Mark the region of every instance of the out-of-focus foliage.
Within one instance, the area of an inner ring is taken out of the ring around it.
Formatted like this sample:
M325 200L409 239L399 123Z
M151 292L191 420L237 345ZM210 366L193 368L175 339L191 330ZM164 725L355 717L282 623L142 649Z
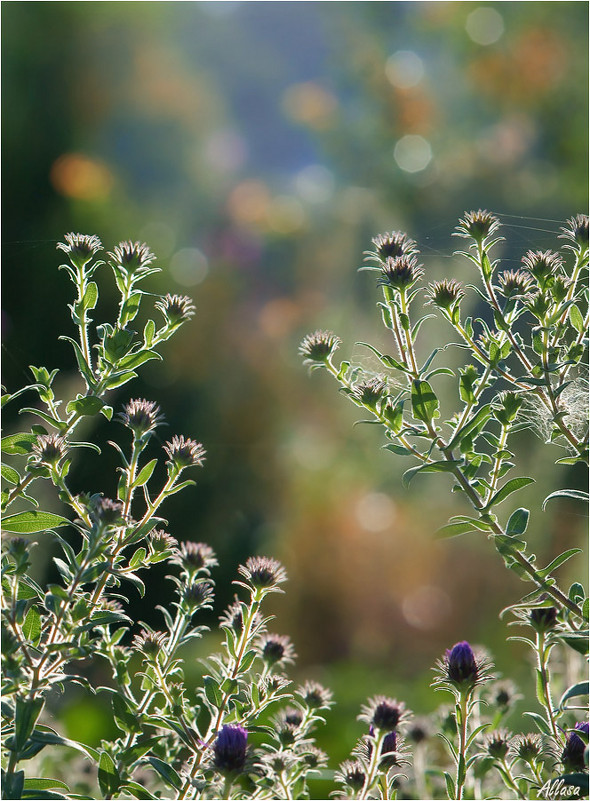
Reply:
M399 489L400 464L376 447L379 435L353 430L354 412L333 397L327 381L311 385L296 355L301 335L319 325L387 347L373 321L374 286L356 270L372 236L383 230L406 229L420 244L430 278L469 276L453 257L449 234L463 209L486 207L499 214L523 248L502 253L507 267L516 267L525 250L551 247L560 222L587 204L587 6L576 2L488 3L200 3L107 3L12 2L3 5L4 217L4 381L10 389L22 383L30 351L49 367L67 364L67 345L57 346L44 330L64 329L64 279L53 275L55 243L65 230L96 231L109 242L126 236L149 242L166 274L161 283L193 296L198 310L165 364L148 365L137 393L164 403L170 426L202 440L211 456L200 487L170 502L170 532L212 542L229 577L239 562L262 548L285 561L290 575L289 602L277 602L304 664L317 664L333 685L362 661L367 679L394 661L396 682L426 670L448 640L483 637L501 658L510 658L496 611L515 597L516 585L476 538L456 543L432 543L431 531L460 509L435 482ZM583 521L567 503L545 512L532 535L539 555L550 557L578 538ZM534 473L539 443L523 434L523 469L532 470L538 482L525 500L533 506L553 487L555 472ZM81 491L94 466L90 456L79 472ZM104 474L104 491L112 494L116 476ZM562 468L564 487L581 479ZM360 348L355 355L367 370L372 366ZM31 314L20 314L25 293Z

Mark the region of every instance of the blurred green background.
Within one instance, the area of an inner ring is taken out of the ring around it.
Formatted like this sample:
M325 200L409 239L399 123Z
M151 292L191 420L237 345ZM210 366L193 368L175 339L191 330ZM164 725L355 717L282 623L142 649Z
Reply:
M67 307L71 290L54 247L67 231L99 234L108 251L122 238L148 242L164 271L151 283L154 291L190 294L198 314L166 348L164 363L153 362L112 401L119 408L131 395L160 402L170 426L160 436L182 433L203 442L209 454L196 488L174 497L165 509L173 536L210 542L220 557L218 615L231 598L236 566L254 552L283 560L290 578L286 594L275 601L276 630L292 635L299 657L295 675L323 680L337 691L330 733L336 755L344 758L360 728L354 719L367 694L389 692L425 713L439 701L428 688L434 659L460 638L483 644L493 651L500 671L526 682L529 671L520 646L505 643L507 631L497 612L524 593L485 540L432 541L435 529L465 509L443 476L418 478L407 491L399 483L407 463L380 449L384 438L372 427L353 428L357 413L324 373L307 374L296 351L302 336L318 328L332 328L345 342L341 352L369 370L376 368L356 340L391 349L374 307L379 297L371 274L356 272L374 234L403 229L419 242L428 279L452 276L469 281L469 264L451 255L457 243L449 235L465 209L489 208L505 222L504 265L515 268L526 250L557 248L560 221L587 208L588 8L584 2L131 2L12 2L3 4L3 272L4 382L11 391L27 381L29 363L63 368L60 389L67 394L73 382L71 352L56 335L72 332ZM540 502L554 487L582 484L583 475L552 464L561 452L524 433L517 444L522 468L538 480L517 499L534 510L530 532L536 553L547 559L586 536L580 509L563 502L540 512ZM116 460L108 449L79 463L75 489L114 493ZM167 584L153 586L136 614L160 626L151 610L170 591ZM106 267L97 317L112 315L115 297ZM444 324L433 322L424 350L451 337ZM106 423L88 436L115 438ZM438 390L453 397L449 379L441 378ZM190 655L186 670L198 670Z

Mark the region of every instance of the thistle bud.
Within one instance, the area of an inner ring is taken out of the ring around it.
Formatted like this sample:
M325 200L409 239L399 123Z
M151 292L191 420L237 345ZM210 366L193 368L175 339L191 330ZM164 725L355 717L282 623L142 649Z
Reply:
M445 279L439 282L434 282L427 287L427 295L428 299L427 304L431 304L450 312L452 308L464 295L464 291L462 285L454 279Z
M470 644L465 640L454 645L452 649L447 650L442 660L437 661L437 677L434 685L444 686L462 693L470 693L476 686L491 678L490 673L491 664L484 657L476 657Z
M416 243L403 232L396 231L388 233L380 234L371 240L375 250L367 252L368 257L383 263L390 258L397 258L411 255L417 252Z
M587 743L589 732L589 722L580 722L575 724L575 731L570 732L567 737L565 746L561 756L561 760L567 772L580 772L586 770L585 752L587 747ZM585 740L581 738L577 732L585 734Z
M304 364L320 364L326 362L334 353L341 343L340 337L335 336L332 332L319 330L303 338L299 348L299 352L305 359Z
M541 290L549 288L557 275L561 273L563 269L563 261L560 255L550 250L544 251L531 251L529 250L522 259L522 261L526 269L536 280Z
M247 730L238 725L224 724L218 733L213 746L213 765L223 776L235 776L243 772L247 758Z
M387 383L381 378L378 377L362 381L355 385L352 390L352 396L357 399L360 403L369 407L375 409L378 403L386 392L387 388Z
M523 296L527 295L531 288L532 282L530 275L522 270L508 270L500 274L498 278L500 291L506 298L512 297Z
M111 260L112 265L121 269L128 274L136 274L140 272L144 272L155 259L156 257L145 243L135 242L128 240L118 244L113 251L108 253Z
M390 257L386 259L381 268L381 276L377 284L402 292L410 288L423 274L423 270L419 267L417 258L413 255L403 255L395 258Z
M259 590L276 591L279 584L283 583L287 578L285 570L279 562L269 557L249 557L245 565L238 566L238 572L246 581L249 587L255 590Z
M453 235L473 239L480 246L485 245L488 239L499 229L501 225L498 218L486 210L468 211L460 221Z
M331 704L332 694L331 690L327 689L317 682L306 681L303 686L299 688L298 693L301 697L304 703L311 709L327 709Z
M557 623L557 609L554 607L539 607L531 610L529 614L529 621L531 625L537 632L542 633L546 632L555 627Z
M361 762L357 760L347 760L341 764L337 773L336 778L356 792L360 791L364 786L366 779L366 772Z
M36 461L49 467L55 467L67 451L67 447L65 438L57 434L42 434L37 437L37 441L32 446L32 452Z
M578 214L568 220L565 227L560 228L563 232L560 238L565 238L571 240L582 251L587 250L589 245L589 219L587 214Z
M395 730L400 723L408 717L408 714L403 703L385 696L376 696L370 699L366 705L362 707L362 713L358 718L369 723L374 729L381 730L391 731Z
M119 418L124 425L133 431L136 437L140 437L153 430L162 422L163 416L159 406L154 402L143 399L133 399L124 406L124 411L120 413Z
M191 466L202 466L205 458L206 452L202 445L191 439L175 435L172 439L163 446L168 456L167 464L179 471Z
M498 394L496 401L492 405L492 410L495 417L503 426L508 426L514 421L523 402L522 396L514 392L506 391Z
M177 295L168 294L155 303L155 307L160 310L169 326L177 326L189 319L195 314L196 309L190 297Z
M284 635L272 634L263 634L258 643L258 649L263 660L269 665L293 663L295 656L296 656L293 645L288 637Z
M65 243L58 243L57 248L65 252L73 265L79 270L83 270L86 264L95 256L98 251L102 250L102 244L99 238L94 236L70 233L64 236Z

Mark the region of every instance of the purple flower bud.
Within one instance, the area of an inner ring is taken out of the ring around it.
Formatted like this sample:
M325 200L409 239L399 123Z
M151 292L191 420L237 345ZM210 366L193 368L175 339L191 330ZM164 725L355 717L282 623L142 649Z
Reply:
M248 733L243 727L236 725L225 724L218 733L216 740L213 747L214 753L213 763L215 768L224 775L241 773L244 769L246 763L247 751L247 739Z
M584 755L586 748L586 744L582 738L574 731L569 734L561 756L561 760L565 768L569 772L583 771L586 767ZM584 733L588 738L589 732L589 722L580 722L575 724L575 729Z
M479 669L472 648L468 642L463 641L454 645L452 649L446 651L445 658L445 663L447 679L458 687L466 688L473 687L476 683L479 677Z

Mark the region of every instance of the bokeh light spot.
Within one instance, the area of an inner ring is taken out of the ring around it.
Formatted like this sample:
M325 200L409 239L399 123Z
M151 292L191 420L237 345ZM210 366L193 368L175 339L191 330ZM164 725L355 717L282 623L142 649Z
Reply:
M114 183L113 175L105 165L82 154L74 153L61 155L53 164L50 170L50 180L56 191L60 194L71 198L87 200L101 199L108 196Z
M378 532L388 529L394 523L396 516L396 507L393 501L384 493L368 493L357 502L355 511L357 520L360 526L367 531Z
M337 108L337 100L330 92L312 81L289 86L283 95L283 107L287 116L296 122L306 124L313 128L324 129L330 126Z
M246 160L248 153L248 149L243 137L234 131L228 129L216 131L208 140L205 145L204 151L207 162L217 170L224 173L231 173L242 167Z
M176 282L181 285L187 287L196 285L202 282L208 273L209 270L207 257L198 248L186 248L178 251L173 255L170 261L169 268L170 273Z
M402 613L409 625L420 630L432 630L442 623L449 616L452 607L450 599L446 592L439 587L428 585L422 585L404 597L402 604Z
M288 235L296 232L302 228L305 220L305 215L301 203L297 198L289 196L278 196L273 199L268 212L268 221L270 229L278 233Z
M248 180L237 185L230 194L228 201L228 212L235 222L247 226L265 224L271 199L269 191L266 185L260 181Z
M311 164L299 171L295 177L294 182L295 190L303 200L313 204L319 204L329 201L333 195L335 182L333 174L329 169L322 165L318 164Z
M477 44L485 46L492 44L498 41L503 34L505 29L503 17L497 10L487 7L480 7L471 12L468 16L465 25L468 36Z
M414 87L422 80L425 71L423 61L414 51L400 50L389 57L386 62L385 69L385 73L387 78L394 87L401 89L405 89Z
M402 137L396 144L394 150L394 158L399 167L406 172L412 173L419 172L426 168L432 159L432 150L430 144L426 139L419 135L410 134Z

